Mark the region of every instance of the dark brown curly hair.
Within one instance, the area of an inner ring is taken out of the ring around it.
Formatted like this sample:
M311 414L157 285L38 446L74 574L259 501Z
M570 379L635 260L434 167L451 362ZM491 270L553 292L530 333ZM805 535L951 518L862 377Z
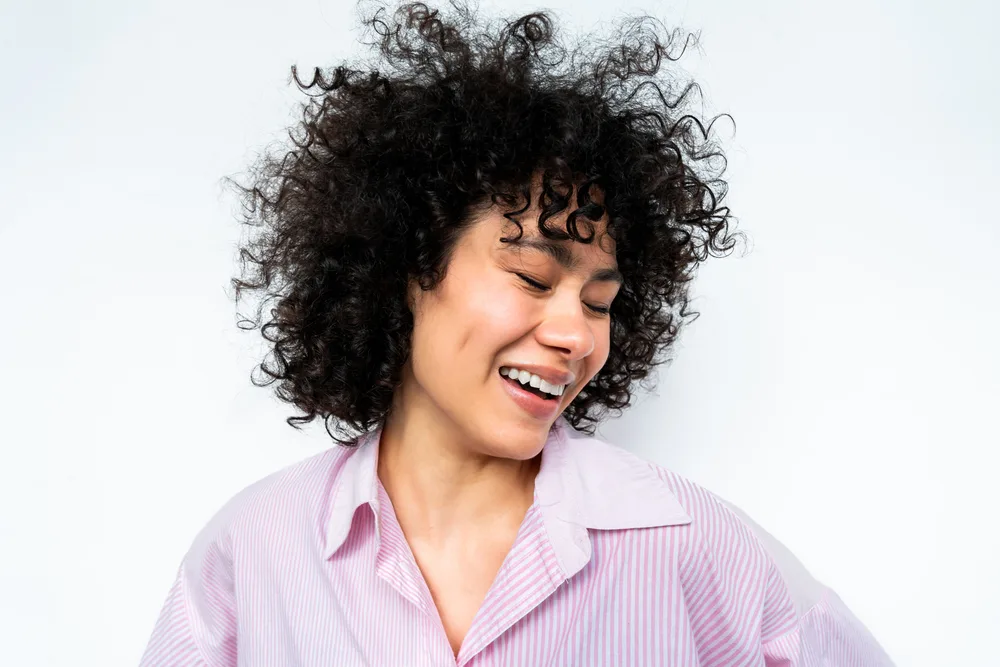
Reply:
M240 315L239 327L257 329L273 346L274 363L261 362L262 387L279 380L276 395L306 414L285 420L294 427L322 416L329 434L340 444L354 446L358 435L384 422L409 352L413 320L405 294L411 278L430 290L441 280L451 247L477 211L500 205L512 216L530 207L532 176L541 172L539 232L547 237L592 243L594 237L578 230L577 217L598 221L606 213L623 282L611 309L610 352L606 363L562 414L575 429L590 433L609 411L629 406L633 391L667 355L685 319L699 315L689 310L688 281L711 252L728 254L735 241L728 233L729 209L720 205L726 193L724 155L709 137L711 125L678 110L696 83L680 87L674 80L656 80L662 63L679 30L662 40L649 16L619 22L616 42L586 38L567 56L548 12L538 12L480 27L475 12L454 2L450 16L419 2L388 11L381 5L363 21L379 59L360 69L339 65L304 82L293 65L290 79L311 98L302 104L300 121L288 132L290 142L256 160L246 184L236 183L245 222L254 232L240 247L242 277L232 279L237 305L244 290L262 290L265 297L252 320ZM544 220L566 209L574 190L577 196L565 232L544 226ZM261 326L263 306L274 298L269 320ZM601 190L600 205L589 194L592 187Z

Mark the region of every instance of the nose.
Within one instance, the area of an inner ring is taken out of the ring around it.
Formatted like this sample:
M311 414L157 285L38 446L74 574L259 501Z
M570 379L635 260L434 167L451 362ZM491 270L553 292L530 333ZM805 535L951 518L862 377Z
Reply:
M553 299L549 302L549 312L544 320L535 330L536 341L548 347L558 349L567 360L576 360L584 358L595 349L595 337L591 324L583 310L585 306L577 298L560 301Z

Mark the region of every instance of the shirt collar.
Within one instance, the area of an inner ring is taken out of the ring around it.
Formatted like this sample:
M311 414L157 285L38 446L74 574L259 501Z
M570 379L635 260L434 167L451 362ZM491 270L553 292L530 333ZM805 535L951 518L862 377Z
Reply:
M692 520L675 496L650 463L626 450L575 430L561 415L553 425L543 449L540 468L535 480L535 502L540 507L555 550L568 574L574 572L590 558L590 545L584 529L610 530L687 524ZM356 508L366 503L372 507L379 533L377 461L381 426L362 435L357 446L349 453L334 487L326 527L324 558L330 558L346 540Z
M550 543L564 575L568 579L590 562L592 551L589 529L607 530L643 528L689 524L692 520L678 500L650 463L626 450L576 430L561 416L557 421L543 451L541 466L535 483L535 502L539 505Z
M536 499L541 505L550 507L555 515L588 528L606 530L652 527L690 523L691 519L675 496L650 463L622 448L573 429L564 417L559 417L543 452L541 465L536 481Z
M336 481L333 489L326 525L324 559L329 559L346 540L357 508L366 503L371 506L375 517L376 534L380 531L380 522L377 469L378 445L382 427L377 427L361 436L357 445L346 454L346 460Z

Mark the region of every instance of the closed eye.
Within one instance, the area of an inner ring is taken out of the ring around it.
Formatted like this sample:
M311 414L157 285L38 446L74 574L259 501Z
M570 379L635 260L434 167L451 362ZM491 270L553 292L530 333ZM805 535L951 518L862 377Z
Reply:
M520 273L515 274L525 282L531 286L542 291L548 291L549 287L535 281L524 275Z
M520 273L515 274L530 286L543 292L547 291L551 288L542 284ZM602 307L586 304L589 309L598 314L603 315L607 315L610 311L610 307Z

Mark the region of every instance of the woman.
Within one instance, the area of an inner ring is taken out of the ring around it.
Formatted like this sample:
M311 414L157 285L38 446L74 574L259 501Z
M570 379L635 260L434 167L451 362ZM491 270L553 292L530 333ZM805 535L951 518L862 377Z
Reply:
M363 72L340 67L301 86L315 95L289 148L264 158L244 187L247 223L264 227L241 253L250 271L234 285L279 297L262 332L274 346L275 365L261 364L280 396L306 414L289 424L323 418L338 446L267 477L236 495L202 530L182 564L140 664L262 667L491 665L889 665L888 660L860 623L827 591L799 607L781 566L752 527L712 494L677 475L593 437L593 425L629 404L633 391L673 345L688 304L686 284L707 253L731 250L723 182L706 178L704 165L721 154L705 140L698 120L678 113L667 82L655 80L667 48L638 21L620 44L563 60L548 16L542 12L476 32L473 14L461 9L448 20L420 3L370 17L383 60Z

